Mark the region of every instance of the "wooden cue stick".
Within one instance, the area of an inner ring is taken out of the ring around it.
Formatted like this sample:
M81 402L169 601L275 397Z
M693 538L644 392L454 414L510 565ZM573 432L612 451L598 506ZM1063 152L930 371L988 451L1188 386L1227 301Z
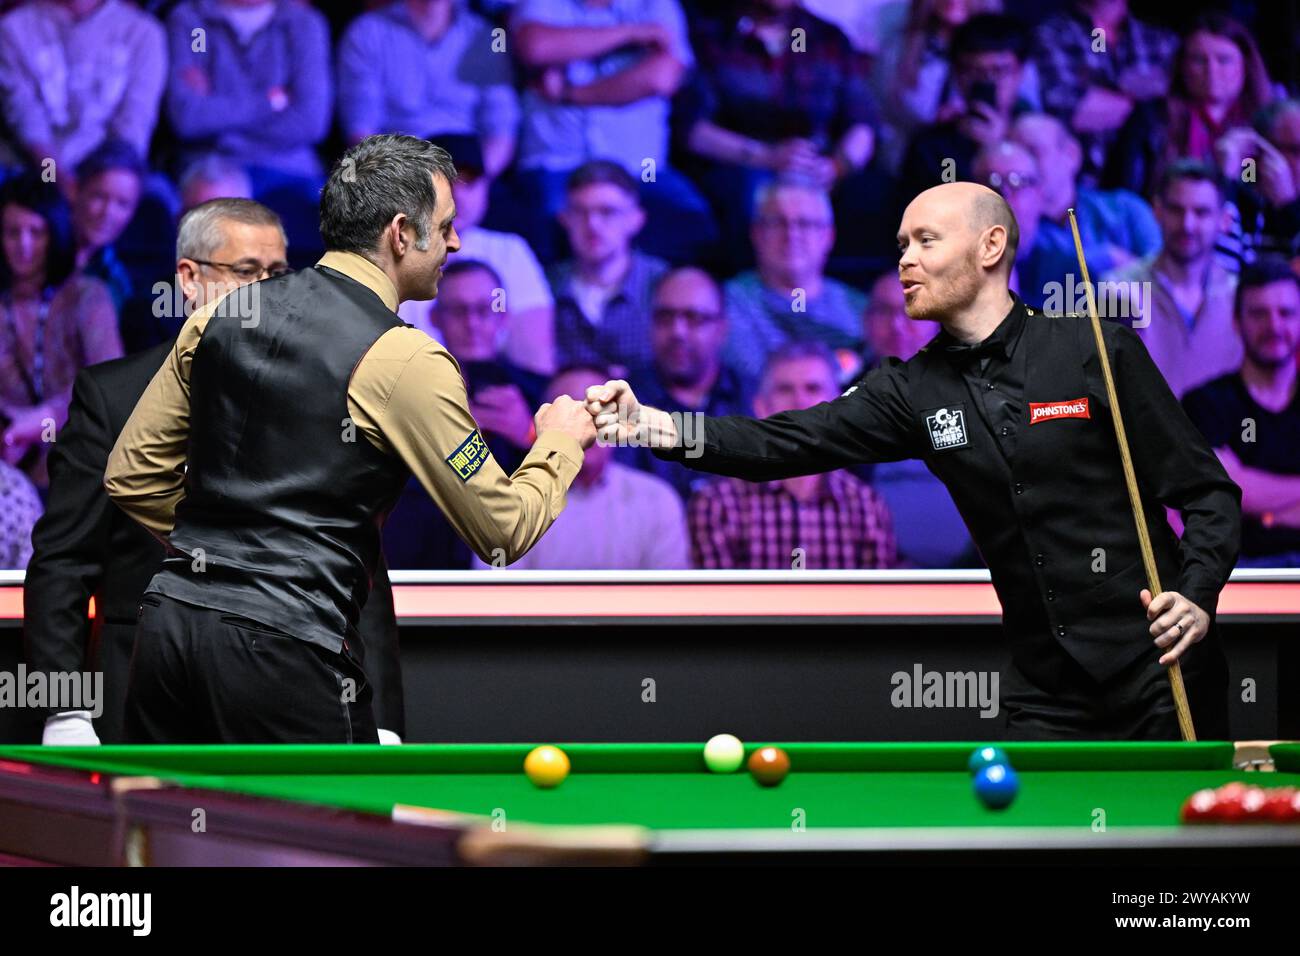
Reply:
M1128 443L1091 283L1081 241L1074 209L1067 210L1085 290L1090 317L1117 440L1128 493L1137 531L1142 559L1153 600L1162 592ZM1181 736L1184 741L1196 741L1195 731L1178 660L1174 660L1167 669L1176 709Z

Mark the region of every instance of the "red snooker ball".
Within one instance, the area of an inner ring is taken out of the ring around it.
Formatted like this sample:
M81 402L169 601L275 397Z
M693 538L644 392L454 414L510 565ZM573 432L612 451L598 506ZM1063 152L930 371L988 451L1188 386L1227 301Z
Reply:
M1181 809L1180 818L1183 823L1203 823L1212 821L1217 807L1218 797L1215 791L1207 788L1193 793L1185 802Z
M780 784L790 771L790 759L784 751L777 747L767 746L754 750L747 763L747 770L760 785L771 787Z

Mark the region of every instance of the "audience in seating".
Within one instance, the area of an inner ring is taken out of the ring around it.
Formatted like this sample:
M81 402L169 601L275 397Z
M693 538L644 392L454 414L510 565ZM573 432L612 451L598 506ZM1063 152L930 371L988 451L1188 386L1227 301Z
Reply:
M1215 145L1216 160L1229 186L1231 220L1227 242L1221 242L1238 262L1252 262L1257 255L1278 255L1293 257L1300 254L1300 98L1277 99L1258 113L1253 127L1237 127L1221 135Z
M473 136L481 140L482 170L495 179L512 161L520 115L511 59L494 48L493 26L458 0L398 0L358 16L343 33L338 50L338 117L349 145L375 133L402 133L422 137L437 133Z
M141 157L147 154L157 121L166 74L166 40L161 24L137 5L123 0L40 0L18 6L0 18L0 95L5 119L27 161L40 170L51 159L58 181L67 191L74 185L74 169L106 139L120 139L130 144Z
M1244 347L1242 366L1188 393L1183 400L1187 412L1216 450L1230 476L1242 489L1243 524L1240 566L1300 568L1300 399L1297 395L1297 360L1300 355L1300 280L1285 259L1266 257L1242 271L1235 296L1234 321Z
M555 302L555 342L559 366L580 364L610 366L617 374L648 363L651 357L649 327L653 284L669 269L666 263L635 248L632 243L646 222L635 180L621 165L600 159L580 166L569 179L566 203L559 215L575 257L548 270L548 275Z
M470 410L494 458L508 474L518 468L535 438L532 415L548 399L545 378L511 362L502 347L510 323L508 295L503 295L503 278L490 264L458 256L446 266L429 316L442 342L458 364L466 384ZM468 568L471 555L419 482L412 477L384 527L385 549L391 568L443 567Z
M503 354L509 361L543 375L550 375L555 368L554 302L546 276L527 242L516 234L483 228L481 224L488 211L492 178L484 169L485 159L477 137L466 134L437 134L429 138L450 152L455 159L459 179L451 185L456 209L456 228L462 242L456 259L466 261L480 261L492 267L503 282L502 289L508 303ZM432 333L436 328L429 315L430 301L405 301L398 311L405 321Z
M18 467L40 488L47 486L46 458L56 431L66 418L73 380L81 367L123 355L116 314L108 288L99 279L74 271L76 254L70 212L58 188L32 173L9 179L0 190L0 311L0 454L7 463Z
M1043 20L1034 33L1032 48L1038 70L1044 110L1068 125L1081 141L1084 156L1082 181L1090 186L1098 183L1109 151L1135 107L1162 99L1169 90L1178 40L1174 33L1131 15L1128 0L1073 0L1069 10Z
M146 168L139 156L128 143L112 140L86 158L77 168L77 185L72 208L77 267L83 274L97 278L106 284L112 296L115 308L119 309L136 292L134 279L115 246L135 214L140 201Z
M1009 17L989 14L972 17L954 32L951 47L953 81L965 110L918 130L909 143L899 172L899 213L916 194L941 182L972 179L972 163L979 150L1005 139L1014 116L1028 107L1019 98L1027 52L1027 37L1019 22Z
M1198 160L1186 159L1167 166L1155 198L1154 211L1162 233L1162 247L1155 253L1103 277L1098 310L1116 309L1118 314L1107 315L1132 325L1177 396L1241 366L1243 348L1232 317L1236 278L1214 259L1215 241L1226 223L1223 186L1215 168Z
M682 415L688 423L693 415L751 414L750 402L738 376L722 362L722 349L727 337L727 321L721 289L708 273L696 267L681 267L662 276L654 287L651 328L652 361L648 367L633 370L629 376L642 403ZM663 460L645 448L636 450L635 465L669 482L685 500L693 487L709 477Z
M228 198L253 199L253 190L251 180L242 166L217 156L209 156L196 161L183 172L178 180L181 205L181 215L200 205L213 199Z
M533 218L523 229L544 264L558 259L553 220L565 201L568 176L591 160L612 160L642 184L642 200L650 216L649 246L657 255L691 261L711 245L715 230L708 205L690 180L670 165L670 102L695 64L684 17L676 0L622 0L615 4L593 0L519 0L510 21L512 50L522 66L524 91L518 153L519 202L529 204Z
M1010 277L1010 288L1032 307L1040 308L1053 290L1066 284L1066 272L1077 272L1077 268L1057 272L1051 271L1049 257L1042 255L1039 243L1043 197L1038 164L1028 150L1011 141L1000 141L982 149L973 162L973 178L1000 193L1013 211L1019 228L1017 250Z
M1054 277L1078 272L1077 256L1066 210L1074 210L1091 275L1099 275L1157 251L1161 243L1160 230L1149 204L1137 194L1123 189L1103 190L1078 183L1084 157L1079 141L1059 119L1046 113L1021 114L1012 125L1009 138L1030 152L1036 161L1042 201L1035 245L1043 272Z
M1198 17L1178 48L1169 96L1148 100L1136 107L1123 125L1109 156L1104 182L1148 195L1166 164L1180 158L1193 158L1213 163L1215 141L1231 128L1248 125L1260 108L1273 99L1269 79L1256 45L1247 30L1232 18L1216 13Z
M749 235L756 255L756 268L739 274L723 286L730 327L723 360L740 375L746 387L753 388L762 372L765 358L782 345L795 340L815 340L842 352L847 363L852 361L860 345L860 317L866 300L862 292L825 274L827 260L835 239L836 230L829 197L821 187L800 180L780 179L761 187Z
M847 471L840 471L766 482L750 482L734 478L717 478L703 484L690 499L688 510L692 556L695 567L710 569L865 569L894 567L896 546L890 513L882 498L868 485ZM838 397L839 365L833 353L819 341L790 342L776 350L769 359L753 407L759 418L810 406Z
M868 59L854 49L839 28L801 8L797 0L750 0L722 5L724 10L693 22L692 40L698 59L709 68L696 71L685 95L683 124L690 148L702 161L701 180L720 213L724 251L735 268L751 265L746 240L756 189L777 176L800 175L833 195L839 217L858 219L884 212L887 191L883 177L867 167L874 150L877 118ZM854 236L862 246L865 234Z
M666 481L613 460L615 448L597 443L586 450L581 469L568 491L565 508L540 541L510 568L514 570L670 570L688 568L688 550L683 502ZM604 383L609 377L607 369L576 366L561 370L546 386L547 399L563 394L583 402L588 387ZM488 567L481 560L474 558L475 567Z

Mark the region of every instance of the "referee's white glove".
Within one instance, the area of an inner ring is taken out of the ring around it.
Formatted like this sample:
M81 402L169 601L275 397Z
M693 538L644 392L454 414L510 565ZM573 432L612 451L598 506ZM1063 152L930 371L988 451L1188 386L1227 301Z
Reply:
M100 741L94 729L89 711L70 711L56 714L47 719L44 725L42 740L43 746L100 746Z
M383 745L399 745L403 743L401 737L392 731L380 728L377 732L379 739L379 743Z

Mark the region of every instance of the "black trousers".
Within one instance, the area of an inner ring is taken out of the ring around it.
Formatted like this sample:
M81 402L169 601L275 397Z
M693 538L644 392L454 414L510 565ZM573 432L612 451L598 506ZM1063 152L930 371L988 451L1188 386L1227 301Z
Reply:
M372 707L372 690L360 665L345 653L337 654L244 617L150 593L142 601L126 696L126 735L131 743L378 743Z
M1003 672L1002 705L1007 715L1007 740L1099 740L1176 741L1181 739L1167 668L1157 662L1161 652L1154 647L1104 683L1095 680L1057 645L1058 652L1035 656L1034 679L1014 663ZM1227 713L1227 663L1213 631L1204 640L1188 649L1181 659L1185 686L1198 740L1230 740Z

